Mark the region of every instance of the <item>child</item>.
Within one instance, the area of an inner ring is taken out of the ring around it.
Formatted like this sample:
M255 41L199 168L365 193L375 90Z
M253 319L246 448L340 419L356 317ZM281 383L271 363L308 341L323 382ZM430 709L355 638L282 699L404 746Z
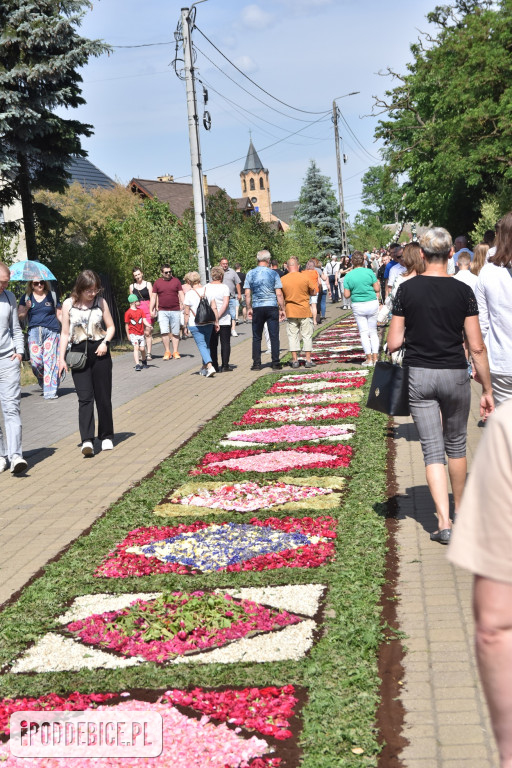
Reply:
M140 302L138 298L135 294L129 294L128 299L130 307L125 313L125 326L126 334L133 346L135 364L135 370L140 372L143 368L147 368L144 327L151 327L150 323L146 319L143 312L140 308ZM142 357L142 365L139 359L139 349Z

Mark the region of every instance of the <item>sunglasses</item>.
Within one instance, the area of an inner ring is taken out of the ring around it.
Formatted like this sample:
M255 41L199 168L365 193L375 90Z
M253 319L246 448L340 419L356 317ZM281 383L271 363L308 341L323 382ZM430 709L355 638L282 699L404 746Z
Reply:
M171 274L171 271L169 270L167 271L163 271L163 273L164 275Z
M32 285L35 286L43 286L45 285L45 281L32 281Z

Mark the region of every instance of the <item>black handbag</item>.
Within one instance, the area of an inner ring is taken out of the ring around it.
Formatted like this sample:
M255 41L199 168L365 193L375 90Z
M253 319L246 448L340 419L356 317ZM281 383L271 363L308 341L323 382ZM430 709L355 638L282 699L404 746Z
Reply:
M85 351L81 352L68 349L65 355L65 360L66 364L71 371L79 371L84 369L87 363L87 354L88 338L89 326L92 310L96 305L96 298L90 310L87 325L86 332Z
M409 401L409 375L408 367L399 365L386 361L378 361L375 365L366 407L393 416L410 416Z
M215 314L210 304L204 295L200 299L196 312L193 311L195 324L197 326L211 324L216 322ZM200 295L196 290L196 294Z
M84 352L68 350L65 356L65 361L68 367L72 371L79 371L86 367L87 359L87 340L86 342L86 347Z

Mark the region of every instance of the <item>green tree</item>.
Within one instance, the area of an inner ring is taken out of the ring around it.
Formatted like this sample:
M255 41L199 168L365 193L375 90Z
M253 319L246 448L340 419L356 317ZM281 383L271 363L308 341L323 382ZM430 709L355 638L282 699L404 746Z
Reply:
M379 219L376 214L359 212L355 217L353 225L349 223L347 235L351 250L360 250L364 251L368 249L381 248L389 243L392 235L389 229L385 228Z
M68 178L66 168L72 156L85 156L85 151L81 148L80 137L92 135L92 126L56 115L54 110L60 107L72 108L84 103L80 87L82 79L77 70L86 64L90 56L97 56L109 49L100 41L91 41L79 36L76 31L84 15L83 7L91 7L89 0L4 0L0 5L0 172L3 178L3 184L0 190L0 206L10 205L16 199L21 199L27 247L29 258L37 257L35 218L37 210L33 202L33 192L38 189L64 191Z
M395 177L391 173L389 166L373 166L362 176L362 202L366 208L360 209L363 216L367 214L377 219L382 223L393 223L399 221L399 215L402 209L402 202L403 192Z
M427 224L431 221L447 227L456 235L470 231L478 218L482 200L489 195L506 199L512 176L512 51L510 44L510 31L512 27L512 0L458 0L450 5L436 7L427 19L435 28L434 34L423 34L411 48L413 59L405 75L387 69L397 84L383 99L376 99L376 108L388 117L380 121L376 134L386 145L386 161L394 175L407 174L405 207L418 222Z
M294 214L294 219L303 223L314 230L322 251L341 249L341 238L338 208L334 191L329 178L321 174L314 160L312 160L308 169L300 192L299 205ZM314 256L318 254L310 254Z

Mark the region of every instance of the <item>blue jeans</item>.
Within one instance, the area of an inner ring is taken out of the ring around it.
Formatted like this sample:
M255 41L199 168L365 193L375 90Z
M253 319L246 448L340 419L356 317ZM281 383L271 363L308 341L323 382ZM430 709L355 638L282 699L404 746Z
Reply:
M327 291L323 289L319 297L320 314L321 318L326 316L326 305Z
M228 310L232 320L236 320L236 311L238 304L238 299L235 297L230 297L229 302Z
M213 324L199 326L189 325L189 329L195 341L202 359L203 364L206 365L212 362L209 346L213 328Z
M266 323L270 338L272 363L279 363L279 312L278 307L268 306L253 308L252 331L253 338L252 345L252 353L253 363L257 364L261 364L261 342L264 324Z

